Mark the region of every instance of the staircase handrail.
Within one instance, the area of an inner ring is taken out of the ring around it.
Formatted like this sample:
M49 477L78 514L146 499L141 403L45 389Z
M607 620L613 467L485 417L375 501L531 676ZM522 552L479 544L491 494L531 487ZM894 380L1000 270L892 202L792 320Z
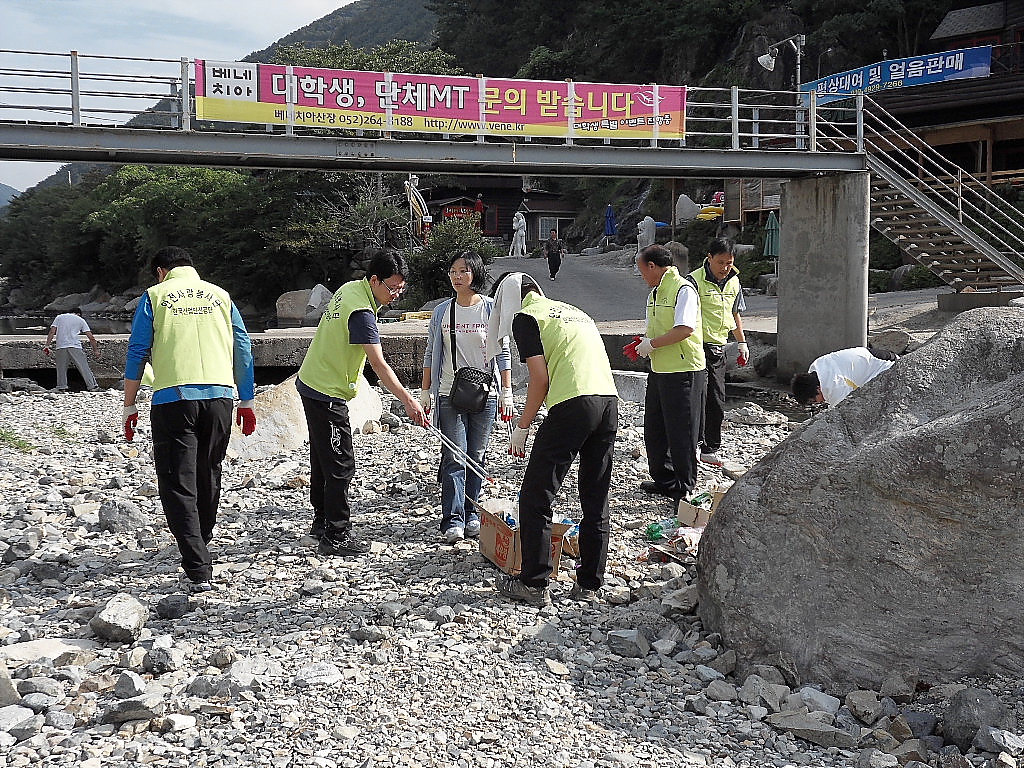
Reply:
M947 160L876 104L874 110L865 110L865 139L869 165L904 194L952 229L1011 275L1024 281L1024 268L1010 257L1019 257L1024 250L1024 224L1021 220L1021 213L966 171ZM848 148L854 140L837 125L819 117L819 128L823 144L839 149ZM905 148L892 140L893 135L915 149L950 176L961 179L966 175L973 183L951 186L906 152ZM956 211L951 215L914 184L908 183L896 185L893 180L908 178L927 183L929 192L944 190L957 202ZM1005 251L1000 250L981 238L962 220L965 207L975 220ZM1016 234L973 202L970 196L981 201L985 206L996 208L1022 235ZM882 156L892 158L903 157L904 166L883 164ZM887 115L899 128L888 127L877 112ZM877 130L870 123L871 119L884 127L884 131ZM1014 244L1005 241L1000 232ZM984 195L975 187L986 190ZM833 134L825 133L831 127ZM970 231L970 238L963 235Z

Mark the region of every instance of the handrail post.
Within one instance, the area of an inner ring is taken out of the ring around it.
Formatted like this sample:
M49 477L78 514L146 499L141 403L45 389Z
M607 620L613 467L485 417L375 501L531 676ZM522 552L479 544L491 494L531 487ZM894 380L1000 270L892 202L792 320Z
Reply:
M81 101L80 76L78 52L73 49L70 53L71 96L72 118L72 126L81 126Z
M738 86L731 86L731 131L732 137L731 143L733 151L740 149L739 122L739 91Z
M190 120L191 106L190 87L189 68L190 60L186 57L181 57L181 123L180 130L188 133L191 129Z
M862 93L856 95L856 145L858 153L864 152L864 97Z
M963 221L963 185L962 178L963 170L958 168L957 177L957 214L958 220L961 224Z
M816 91L812 89L809 93L809 121L808 125L809 135L809 152L817 152L817 116Z

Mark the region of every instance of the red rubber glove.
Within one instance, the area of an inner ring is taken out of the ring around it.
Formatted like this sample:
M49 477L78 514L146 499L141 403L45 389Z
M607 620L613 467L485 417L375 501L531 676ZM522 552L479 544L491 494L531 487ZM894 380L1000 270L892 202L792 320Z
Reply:
M136 405L124 406L123 411L123 426L125 438L129 442L133 441L138 420L138 413Z
M740 368L746 366L749 359L749 350L747 344L744 342L738 342L738 352L737 363Z
M256 430L256 417L254 411L251 407L238 407L236 415L236 425L240 426L244 436L249 436Z
M632 361L639 360L639 356L635 349L643 339L639 336L635 336L632 342L623 347L623 352L626 357Z

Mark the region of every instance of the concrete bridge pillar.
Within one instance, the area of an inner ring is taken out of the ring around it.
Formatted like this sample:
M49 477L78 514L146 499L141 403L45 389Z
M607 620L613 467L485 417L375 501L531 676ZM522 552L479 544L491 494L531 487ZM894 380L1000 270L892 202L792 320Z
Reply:
M806 371L810 363L819 356L839 349L866 345L867 335L868 240L869 222L869 172L858 172L791 180L782 186L778 296L778 378L787 382L794 373Z

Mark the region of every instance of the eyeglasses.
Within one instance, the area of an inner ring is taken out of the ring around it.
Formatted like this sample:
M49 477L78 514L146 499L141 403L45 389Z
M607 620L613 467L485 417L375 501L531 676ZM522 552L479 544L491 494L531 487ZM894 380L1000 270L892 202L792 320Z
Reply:
M396 297L402 294L406 287L404 280L399 286L395 287L389 284L384 280L380 280L381 284L388 290L392 297Z
M462 270L450 270L448 273L449 277L453 278L458 277L463 277L467 276L472 275L472 271L468 269L464 269Z

